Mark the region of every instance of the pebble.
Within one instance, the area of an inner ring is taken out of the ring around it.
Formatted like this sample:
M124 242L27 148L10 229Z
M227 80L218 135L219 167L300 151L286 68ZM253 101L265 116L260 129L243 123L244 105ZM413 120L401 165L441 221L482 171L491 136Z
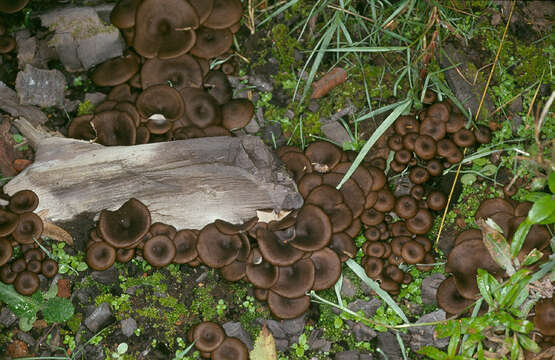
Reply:
M84 320L84 324L91 332L96 333L107 325L111 321L112 317L112 313L110 307L108 303L102 303Z
M137 324L136 320L132 318L131 318L120 320L121 330L124 336L129 337L133 335L135 330L137 329Z
M411 337L410 345L411 349L415 351L424 346L432 346L440 349L446 347L449 342L449 338L436 338L434 330L435 330L435 326L423 326L421 327L410 327L409 330ZM442 310L437 310L433 312L425 315L416 321L416 323L423 323L441 321L446 320L446 313Z
M436 305L437 303L436 298L437 290L440 285L445 279L445 275L439 273L435 273L427 277L422 280L421 289L421 293L422 303L425 305Z
M0 312L0 324L4 326L6 328L10 327L17 319L17 318L10 309L6 306L3 306Z
M350 279L344 276L341 289L341 295L344 297L353 298L356 294L356 288Z
M118 278L118 272L114 265L106 270L102 271L93 271L91 274L92 279L101 283L101 284L108 285L114 284L117 280Z
M240 322L226 322L222 326L227 336L233 337L237 338L245 344L249 350L253 350L253 342L248 333L242 327Z
M62 106L64 102L64 93L67 83L63 74L57 70L43 70L35 68L31 65L27 64L24 71L20 71L17 75L16 82L16 89L20 104L25 105L36 105L41 107Z

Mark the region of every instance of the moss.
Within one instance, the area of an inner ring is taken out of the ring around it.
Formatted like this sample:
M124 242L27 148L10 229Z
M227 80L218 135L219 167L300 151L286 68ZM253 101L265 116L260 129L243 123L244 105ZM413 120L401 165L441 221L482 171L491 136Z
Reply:
M77 112L77 116L87 115L88 114L92 114L94 111L95 106L88 100L79 104L78 110Z
M208 288L204 287L196 287L193 292L193 301L190 307L191 313L195 314L199 314L202 321L209 321L213 320L217 318L217 311L216 307L217 303L213 296Z
M272 40L273 40L272 54L277 59L279 66L279 71L290 73L290 72L300 64L295 58L294 53L295 48L300 48L300 45L297 40L289 35L289 29L285 24L281 23L274 26L271 31Z

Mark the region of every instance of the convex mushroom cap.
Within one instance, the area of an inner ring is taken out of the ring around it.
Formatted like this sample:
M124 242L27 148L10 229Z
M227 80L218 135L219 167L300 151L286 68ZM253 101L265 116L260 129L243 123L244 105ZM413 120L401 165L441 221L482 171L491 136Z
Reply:
M148 208L141 202L135 198L131 198L123 204L120 208L115 211L105 210L101 211L97 227L103 239L109 244L116 248L127 248L136 246L148 232L151 222L151 217Z
M4 237L9 235L17 228L19 220L19 216L11 212L0 209L0 237Z
M215 29L223 29L228 28L240 21L242 14L242 6L240 0L213 0L213 7L211 12L202 25Z
M302 296L313 287L315 276L315 270L313 262L309 259L300 259L292 265L279 268L279 274L277 282L272 286L271 290L281 296L288 298L296 298Z
M22 295L27 296L31 295L39 289L40 281L37 274L33 272L29 271L24 271L19 273L15 279L14 283L14 287L17 292Z
M134 145L136 141L136 131L135 122L127 112L125 112L114 110L109 110L98 113L94 116L91 121L96 132L96 142L106 146L125 145Z
M115 263L116 257L116 250L111 246L105 242L101 241L102 242L94 242L87 250L86 255L86 259L87 263L91 269L98 271L102 271L107 269Z
M233 41L233 33L228 29L214 29L206 27L200 27L196 32L196 42L194 46L191 50L191 54L199 58L212 59L224 54L231 49Z
M325 173L331 171L341 160L342 155L342 151L336 146L326 141L318 141L309 145L305 151L305 154L310 161L312 165L314 170L321 173Z
M341 262L339 256L332 250L326 247L311 254L310 259L313 262L315 271L315 277L312 289L317 290L323 290L329 288L335 284L341 275Z
M217 324L213 322L204 322L195 326L193 332L192 337L195 342L195 346L199 351L206 352L211 352L217 349L221 345L225 338L225 334L222 328Z
M117 58L106 61L96 68L91 76L91 80L98 86L115 86L124 83L133 77L139 70L139 60L137 56L133 54L129 54Z
M10 242L5 238L0 238L0 266L2 266L6 264L11 258L13 251L13 249Z
M248 360L248 350L245 344L236 338L232 337L226 337L220 345L211 355L211 360Z
M271 312L276 318L281 319L292 319L297 317L304 313L308 309L310 304L310 300L309 296L304 295L300 297L296 298L289 298L283 297L274 292L270 290L268 293L267 300L268 306Z
M227 103L223 105L221 109L222 113L222 126L228 130L233 130L242 128L249 124L250 121L254 114L254 105L250 100L246 99L232 99Z
M21 190L12 195L10 199L9 207L8 207L11 212L18 214L22 214L26 212L30 212L34 211L37 207L39 202L39 198L33 191L29 190Z
M200 232L197 243L197 251L199 257L203 263L212 268L220 268L233 262L237 257L242 246L242 242L240 237L236 235L228 235L221 233L213 223L205 226Z
M176 254L176 248L174 242L168 237L163 235L159 235L153 237L145 242L143 249L143 254L146 260L151 266L158 267L162 267L168 265L173 261Z
M25 7L29 1L30 0L0 0L0 12L7 13L12 14L10 13L15 13L19 11Z
M19 221L15 230L13 231L12 235L17 242L21 244L30 244L34 243L35 239L39 239L42 233L43 229L43 222L39 216L31 212L28 212L23 214L19 215Z

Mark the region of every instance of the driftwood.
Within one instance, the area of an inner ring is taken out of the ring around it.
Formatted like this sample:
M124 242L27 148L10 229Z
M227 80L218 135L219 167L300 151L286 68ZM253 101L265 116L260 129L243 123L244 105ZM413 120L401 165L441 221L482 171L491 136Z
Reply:
M177 228L200 228L218 218L237 223L254 216L257 209L292 209L302 206L302 198L296 189L294 182L278 160L259 138L253 136L204 138L124 147L107 147L94 143L50 135L36 129L25 119L20 118L14 122L36 150L36 161L4 186L4 191L10 195L22 189L33 189L41 199L37 211L46 210L48 221L69 224L78 220L84 214L90 218L104 208L115 209L132 196L149 206L153 222L158 221L173 225Z

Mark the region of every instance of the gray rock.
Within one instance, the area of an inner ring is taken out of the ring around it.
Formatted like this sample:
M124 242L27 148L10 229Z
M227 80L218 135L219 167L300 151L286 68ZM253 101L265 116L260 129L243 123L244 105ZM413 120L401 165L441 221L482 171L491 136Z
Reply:
M423 326L419 327L410 327L409 330L411 337L410 345L411 349L415 351L424 346L432 346L440 349L446 347L449 342L449 338L436 338L434 331L436 326ZM446 313L442 310L438 310L422 316L416 323L423 323L441 321L446 320Z
M297 336L301 334L303 331L306 323L305 314L303 314L303 315L294 319L286 320L285 320L281 322L281 326L284 331L287 335L293 336Z
M342 282L341 293L342 296L351 298L355 296L356 294L356 288L350 279L346 277L344 277Z
M127 318L129 319L125 319L121 320L120 324L121 326L121 330L124 336L129 337L133 335L135 330L137 329L137 324L136 320L132 318Z
M255 74L248 77L249 83L257 88L257 90L265 92L271 92L275 89L274 88L272 81L269 76L267 76L259 74Z
M362 310L365 316L369 318L375 315L378 308L382 305L382 301L377 298L373 298L369 301L358 299L351 303L349 303L347 307L351 310L355 312Z
M388 332L380 332L377 336L377 347L386 355L388 360L393 359L402 359L402 354L400 346L395 334ZM379 358L381 359L385 358L380 353Z
M106 94L100 92L97 92L93 93L86 93L84 97L84 101L88 101L95 106L96 106L106 99Z
M30 64L35 65L35 56L38 47L38 43L36 37L28 38L17 40L17 51L18 65L20 69L24 68L26 64Z
M112 266L106 270L102 271L93 271L91 274L92 279L101 283L105 285L110 285L115 283L118 279L118 272L115 266Z
M279 351L286 351L289 347L289 341L285 339L275 339L276 350Z
M352 141L349 134L343 126L337 121L326 118L321 118L321 129L326 138L341 146L345 143Z
M37 108L33 106L29 105L20 105L17 97L17 93L2 82L0 82L0 109L8 113L14 117L24 117L34 125L44 124L48 119L44 113Z
M90 290L88 289L78 289L72 293L71 298L77 298L78 302L82 304L87 304L91 301L91 297Z
M91 332L96 333L110 323L112 319L112 314L108 303L102 303L84 320L84 324Z
M141 287L139 285L135 285L130 287L125 290L125 294L131 295L135 295L136 291Z
M17 319L15 315L7 306L3 306L0 312L0 324L5 327L7 328L11 326Z
M257 319L256 322L261 326L266 325L268 329L275 339L285 339L287 336L280 323L280 322L273 320Z
M445 280L445 276L439 273L435 273L427 277L422 280L421 289L421 296L423 304L428 305L436 305L437 303L436 298L437 290L441 283Z
M370 341L375 338L377 334L374 330L369 327L365 325L360 323L356 323L352 328L351 330L356 340L360 342L361 341Z
M63 105L64 99L64 91L67 84L64 76L59 70L43 70L35 68L31 65L27 64L24 71L18 73L16 80L16 88L20 104L25 105L37 105L42 107L57 106Z
M350 351L345 351L336 353L334 359L337 360L355 360L359 359L359 352L355 350L348 350Z
M105 360L106 356L104 352L104 347L102 343L101 343L97 345L88 344L85 348L85 356L84 358L88 360Z
M123 54L124 42L117 28L111 25L105 25L101 20L96 11L90 7L74 7L54 10L40 15L42 25L55 32L49 43L55 48L60 59L67 71L74 71L87 70L93 66Z
M250 121L244 128L245 131L250 134L256 134L260 129L260 127L256 119L258 117L254 116L253 116Z
M19 331L16 336L17 338L18 339L22 341L31 347L35 345L36 343L35 339L27 332Z
M309 104L308 106L308 110L312 112L317 112L320 106L319 105L318 101L314 99L312 99Z
M360 354L359 356L359 360L372 360L373 358L374 357L370 354Z
M323 332L321 329L314 329L310 334L307 340L307 343L311 350L325 352L329 352L331 348L331 342L327 340L322 338Z
M102 4L100 5L94 6L94 9L98 15L101 20L106 24L111 24L110 15L115 5L116 4Z
M227 336L237 338L245 344L249 350L253 350L253 342L249 335L242 327L240 322L228 322L222 325L222 326Z

